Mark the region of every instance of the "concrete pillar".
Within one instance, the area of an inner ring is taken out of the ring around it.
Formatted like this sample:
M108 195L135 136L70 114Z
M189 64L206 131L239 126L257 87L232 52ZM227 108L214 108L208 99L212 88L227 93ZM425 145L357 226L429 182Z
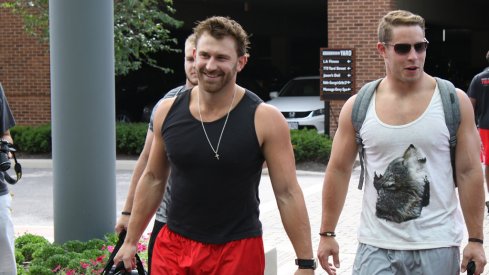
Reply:
M94 238L102 238L105 233L113 231L115 220L115 94L114 71L113 16L113 0L49 0L50 27L52 132L54 220L55 242L60 243L70 240L79 240L84 241Z

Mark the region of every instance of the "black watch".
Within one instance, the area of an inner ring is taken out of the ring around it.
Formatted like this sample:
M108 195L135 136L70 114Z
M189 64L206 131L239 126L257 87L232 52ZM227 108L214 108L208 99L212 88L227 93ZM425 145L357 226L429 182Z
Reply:
M310 269L315 270L317 266L316 261L315 259L296 259L295 262L299 269Z

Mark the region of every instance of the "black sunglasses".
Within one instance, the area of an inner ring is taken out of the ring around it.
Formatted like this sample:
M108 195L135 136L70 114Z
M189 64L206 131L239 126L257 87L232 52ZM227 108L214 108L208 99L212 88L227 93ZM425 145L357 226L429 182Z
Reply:
M402 43L394 44L390 44L385 42L381 42L385 45L394 47L394 50L397 54L402 55L408 54L411 50L411 47L415 47L414 48L417 53L421 53L425 52L428 46L429 43L425 38L424 41L413 44Z

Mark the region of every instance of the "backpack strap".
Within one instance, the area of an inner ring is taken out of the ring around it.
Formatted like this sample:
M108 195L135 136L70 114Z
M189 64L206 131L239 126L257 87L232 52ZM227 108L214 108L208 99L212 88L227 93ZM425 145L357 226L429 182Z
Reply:
M358 152L361 169L359 180L358 188L361 190L363 186L365 174L365 166L364 161L365 153L363 141L360 135L360 130L364 122L369 105L374 92L383 78L370 82L364 85L357 94L354 103L352 111L352 122L355 132L355 136L356 142L358 146Z
M435 77L440 93L441 98L442 100L445 117L445 122L450 134L449 144L450 148L450 154L453 176L455 186L457 186L456 180L455 163L455 150L457 142L457 137L456 137L459 125L460 125L460 109L458 95L457 97L455 86L449 81L439 78Z

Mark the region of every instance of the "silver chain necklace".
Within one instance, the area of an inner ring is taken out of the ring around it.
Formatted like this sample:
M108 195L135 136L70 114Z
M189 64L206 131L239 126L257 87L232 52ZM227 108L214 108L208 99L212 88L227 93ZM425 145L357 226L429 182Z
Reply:
M233 94L233 98L231 104L227 113L225 121L219 137L217 145L215 150L209 138L205 128L201 113L200 102L200 91L197 91L198 104L198 108L199 116L204 133L209 144L212 150L215 154L215 158L219 161L219 156L218 152L222 136L228 120L230 113L231 110L234 103L235 96L236 94L237 89L236 87Z

